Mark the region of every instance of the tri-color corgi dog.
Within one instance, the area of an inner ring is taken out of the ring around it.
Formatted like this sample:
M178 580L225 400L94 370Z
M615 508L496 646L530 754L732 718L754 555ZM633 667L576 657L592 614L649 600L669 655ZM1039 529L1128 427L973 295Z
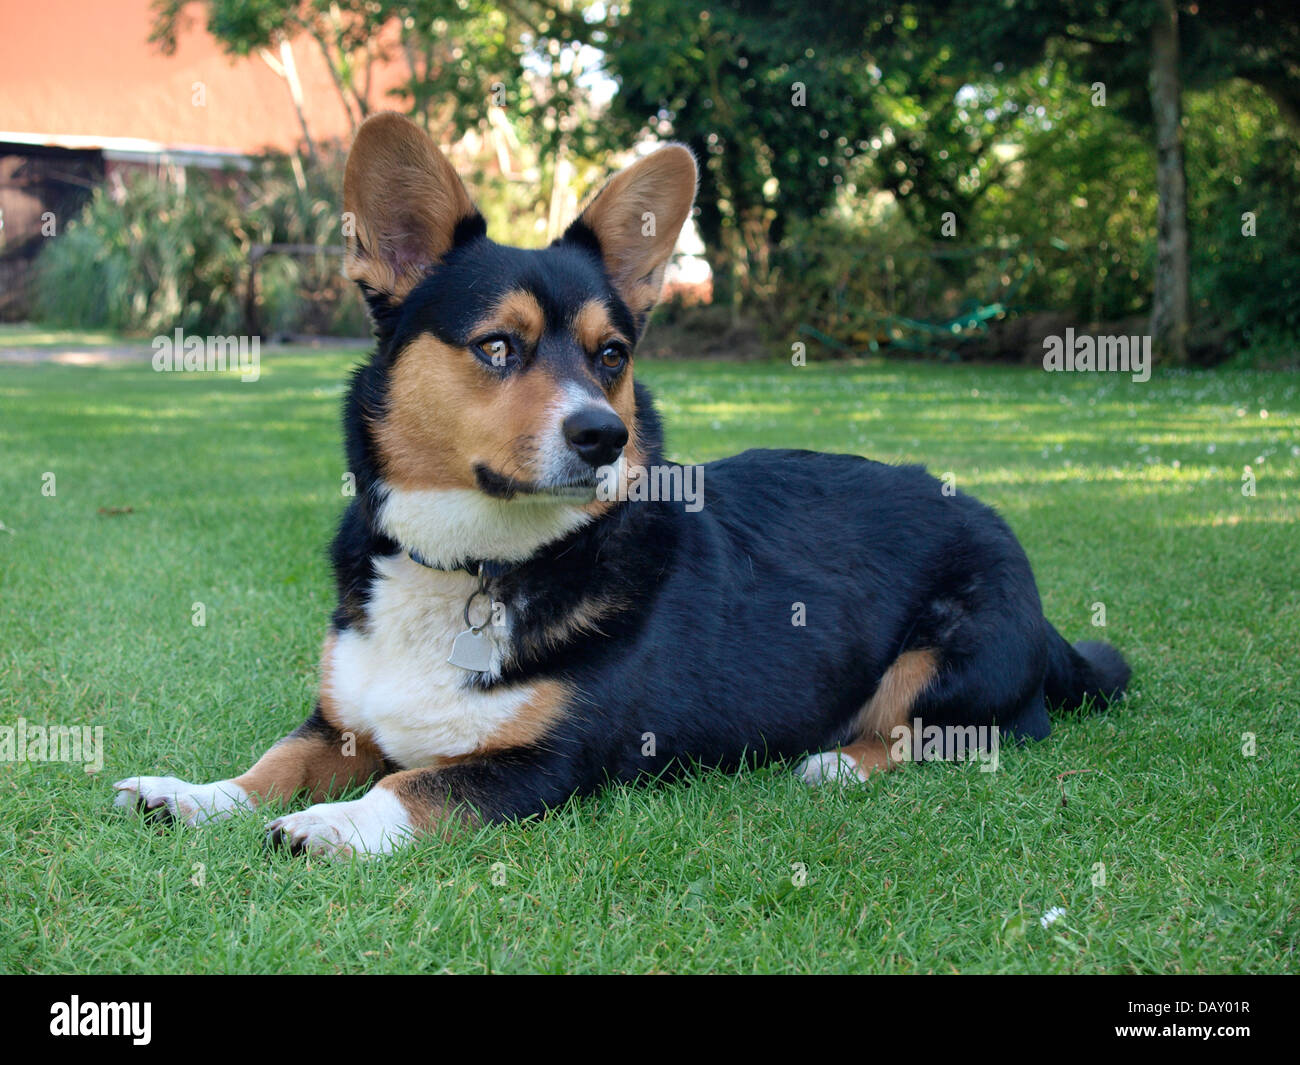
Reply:
M379 114L362 125L346 167L344 207L353 223L344 268L366 296L378 341L374 356L355 372L343 410L349 466L358 486L332 546L339 601L324 641L319 695L311 716L239 777L202 785L162 776L120 780L116 801L195 824L304 794L317 804L270 822L269 839L298 851L342 855L379 853L462 822L522 819L603 787L700 766L732 768L791 758L807 781L862 779L897 762L892 735L900 725L983 726L1018 739L1047 737L1051 708L1099 707L1123 692L1130 670L1109 644L1068 644L1044 618L1029 561L1008 526L990 509L915 468L805 451L749 451L687 472L663 457L660 422L647 389L633 381L634 349L661 291L666 264L693 203L698 172L689 149L666 145L616 174L557 242L537 251L497 245L449 162L421 130L397 114ZM703 489L697 504L631 489L642 472ZM371 789L354 801L329 800L368 781Z

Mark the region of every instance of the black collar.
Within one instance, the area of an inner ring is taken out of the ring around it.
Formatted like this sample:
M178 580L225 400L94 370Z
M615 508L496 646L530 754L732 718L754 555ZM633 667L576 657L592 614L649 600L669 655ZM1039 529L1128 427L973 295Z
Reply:
M463 572L482 579L493 579L503 576L517 568L521 564L501 561L467 559L459 565L451 567L436 565L426 560L419 552L412 548L407 548L407 554L410 559L423 567L440 572Z

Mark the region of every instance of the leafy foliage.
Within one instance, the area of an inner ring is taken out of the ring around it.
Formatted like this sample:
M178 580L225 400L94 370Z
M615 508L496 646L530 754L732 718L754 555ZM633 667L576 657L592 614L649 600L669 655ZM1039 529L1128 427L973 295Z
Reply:
M1157 194L1148 74L1155 0L1024 0L1015 4L830 0L806 7L767 0L729 0L703 7L680 0L639 0L605 5L509 0L207 0L197 7L159 0L155 37L166 47L196 9L232 54L269 56L286 38L321 51L353 121L381 106L400 106L448 143L500 239L529 244L545 241L603 176L609 155L646 136L684 140L703 163L696 219L732 329L757 318L784 344L803 325L834 337L843 351L889 338L880 318L898 314L940 320L973 300L1009 298L1008 312L1047 310L1079 323L1116 321L1148 312L1155 282ZM1300 18L1284 0L1259 0L1246 11L1180 1L1189 225L1196 336L1210 356L1300 332L1297 229L1286 220L1300 196ZM101 196L91 217L101 237L75 236L106 268L77 291L173 269L189 255L207 257L190 282L168 276L144 293L120 282L111 312L58 310L63 295L50 296L46 310L69 321L140 323L179 314L189 320L229 318L240 254L258 242L332 243L339 172L328 147L308 143L307 193L281 184L269 201L240 184L238 210L223 202L224 192L195 183L193 209L157 193L133 224L157 223L143 246L172 242L148 264L134 262L111 233L115 208ZM267 322L323 317L311 306L314 289L337 295L323 260L267 259L262 288ZM380 61L399 64L408 75L396 96L377 99L368 75ZM66 291L80 271L70 241L50 258ZM230 227L224 237L179 232L200 218ZM591 91L602 79L618 88L607 107ZM1246 213L1256 217L1256 236L1242 233ZM338 296L349 322L356 303Z
M1189 110L1188 158L1192 244L1192 291L1203 321L1216 330L1239 336L1244 347L1281 335L1300 336L1300 229L1295 222L1296 207L1300 202L1300 144L1262 89L1239 82L1225 85L1206 95L1192 95Z
M233 197L215 186L186 190L173 181L141 176L128 180L117 196L110 187L98 188L78 219L70 222L65 233L50 242L38 261L38 314L49 323L76 328L105 328L133 333L168 332L177 326L208 332L224 332L237 325L241 219Z
M51 240L38 261L38 315L48 323L73 328L103 328L138 334L169 332L176 327L202 333L229 333L241 326L250 257L254 245L293 244L319 248L315 257L268 256L258 270L262 325L274 332L362 333L365 328L363 310L338 270L339 221L328 178L323 177L300 190L285 159L273 157L262 160L250 174L137 174L121 184L98 189L79 217L57 239Z
M867 55L848 49L833 52L796 46L783 19L741 4L724 4L704 10L673 0L640 0L620 17L611 33L617 45L607 53L608 70L621 84L612 106L618 129L647 126L687 143L703 163L697 220L705 242L715 250L723 288L735 298L766 293L768 251L789 224L815 216L833 200L850 162L863 147L878 118L863 84Z

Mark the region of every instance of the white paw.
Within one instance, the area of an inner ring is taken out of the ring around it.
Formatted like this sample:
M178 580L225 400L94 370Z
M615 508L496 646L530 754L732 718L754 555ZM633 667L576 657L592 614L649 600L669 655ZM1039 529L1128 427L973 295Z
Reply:
M172 777L143 776L124 779L113 785L117 792L113 804L118 807L139 808L193 825L226 818L240 810L251 809L247 792L230 780L207 784L194 784Z
M317 804L303 811L278 818L268 825L268 844L287 846L292 853L308 853L342 858L390 853L411 836L412 828L404 806L391 791L375 788L360 799L347 802Z
M866 779L859 770L857 761L851 756L838 751L828 751L813 755L806 759L797 767L796 772L806 784L815 785L831 782L861 783Z

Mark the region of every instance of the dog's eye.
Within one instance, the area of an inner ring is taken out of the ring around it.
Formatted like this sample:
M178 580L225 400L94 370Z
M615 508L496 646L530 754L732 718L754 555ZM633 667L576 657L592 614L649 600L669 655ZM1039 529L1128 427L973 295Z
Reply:
M484 362L497 369L506 369L517 356L514 345L509 337L504 335L494 335L477 342L473 347L474 353Z
M627 348L620 343L613 342L605 345L601 350L599 356L601 364L607 369L615 370L621 367L627 359Z

